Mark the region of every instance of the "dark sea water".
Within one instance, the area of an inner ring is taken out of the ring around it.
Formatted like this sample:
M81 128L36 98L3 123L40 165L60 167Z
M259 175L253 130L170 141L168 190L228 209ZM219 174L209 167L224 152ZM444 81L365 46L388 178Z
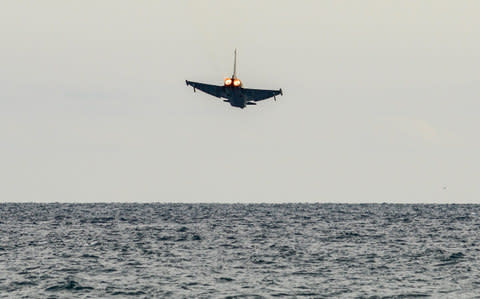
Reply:
M480 205L408 205L376 204L356 205L334 204L228 205L218 204L0 204L0 297L4 298L166 298L331 298L399 298L422 297L445 298L480 298Z

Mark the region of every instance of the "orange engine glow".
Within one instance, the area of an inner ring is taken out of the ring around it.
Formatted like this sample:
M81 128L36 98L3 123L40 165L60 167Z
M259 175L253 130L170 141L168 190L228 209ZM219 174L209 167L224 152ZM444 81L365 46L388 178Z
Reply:
M239 79L235 79L233 82L234 86L237 87L241 85L241 81Z
M225 86L230 86L232 84L232 80L230 78L226 78L224 81Z

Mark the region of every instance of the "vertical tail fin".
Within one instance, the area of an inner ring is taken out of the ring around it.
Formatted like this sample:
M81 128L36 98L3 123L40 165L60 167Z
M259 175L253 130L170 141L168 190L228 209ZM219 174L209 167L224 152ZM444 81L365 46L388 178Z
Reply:
M236 78L236 61L237 53L237 49L235 49L234 54L234 66L232 78Z

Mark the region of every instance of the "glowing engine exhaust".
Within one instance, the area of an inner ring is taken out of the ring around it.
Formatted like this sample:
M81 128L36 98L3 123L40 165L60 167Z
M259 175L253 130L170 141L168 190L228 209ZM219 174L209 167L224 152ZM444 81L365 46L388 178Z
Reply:
M224 81L224 85L227 86L231 86L233 84L234 87L239 87L243 84L242 83L239 79L226 78Z

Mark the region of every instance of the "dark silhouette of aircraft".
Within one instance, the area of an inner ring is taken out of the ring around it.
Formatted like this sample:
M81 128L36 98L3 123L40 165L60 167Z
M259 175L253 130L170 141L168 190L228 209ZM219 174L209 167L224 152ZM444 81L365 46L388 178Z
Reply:
M236 58L237 54L235 48L234 55L234 66L233 75L229 78L225 78L223 86L213 85L195 82L186 80L187 86L192 86L195 93L196 89L219 98L225 98L224 102L229 102L234 107L244 108L248 105L256 105L256 101L261 101L273 97L276 101L276 95L283 95L282 89L276 90L251 89L243 88L243 84L236 76Z

